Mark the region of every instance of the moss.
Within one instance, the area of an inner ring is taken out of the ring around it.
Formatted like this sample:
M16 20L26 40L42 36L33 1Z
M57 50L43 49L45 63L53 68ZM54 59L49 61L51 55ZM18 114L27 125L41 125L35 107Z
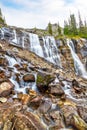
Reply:
M47 85L53 80L53 76L51 75L38 74L37 77L37 84L41 83Z

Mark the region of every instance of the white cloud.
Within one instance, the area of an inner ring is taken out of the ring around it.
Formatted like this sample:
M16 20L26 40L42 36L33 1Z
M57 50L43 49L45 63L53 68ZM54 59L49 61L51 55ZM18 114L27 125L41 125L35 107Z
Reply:
M87 0L72 0L72 2L67 3L68 0L13 0L13 2L21 7L22 8L13 8L9 6L8 7L0 3L0 7L1 7L4 14L6 18L7 23L10 25L12 25L22 27L28 28L35 27L35 26L41 28L45 28L47 25L49 21L53 23L58 22L58 20L63 27L63 22L65 18L65 20L69 18L70 13L74 13L77 17L78 13L78 9L80 11L83 19L87 17L86 11L87 7ZM11 0L6 0L9 1Z

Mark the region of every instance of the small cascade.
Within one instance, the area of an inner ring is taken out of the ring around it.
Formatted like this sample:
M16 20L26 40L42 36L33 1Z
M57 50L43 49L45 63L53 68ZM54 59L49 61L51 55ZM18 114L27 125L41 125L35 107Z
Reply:
M61 63L60 58L58 51L58 49L56 45L56 43L54 37L50 36L45 36L47 37L43 38L44 44L44 48L46 49L44 49L46 57L45 55L44 58L53 63L61 67Z
M14 58L7 55L5 56L8 60L9 64L9 66L13 67L16 63L17 65L17 62Z
M12 41L12 42L17 44L18 42L16 32L16 30L13 30L14 38Z
M4 39L4 31L1 29L0 28L1 34L1 39Z
M37 34L35 34L29 33L30 43L30 50L36 54L42 57L43 57L43 51L41 46L40 43L39 39Z
M74 62L74 64L75 70L77 75L81 75L82 77L87 78L87 73L84 66L78 56L75 52L75 50L73 42L71 40L67 40L67 44L70 49Z

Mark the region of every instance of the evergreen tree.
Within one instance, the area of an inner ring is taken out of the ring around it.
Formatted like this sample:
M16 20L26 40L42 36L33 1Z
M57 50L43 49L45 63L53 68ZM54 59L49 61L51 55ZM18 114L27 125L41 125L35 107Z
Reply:
M67 35L69 34L69 26L67 21L64 21L64 34Z
M79 35L81 35L85 34L85 28L82 21L81 17L80 12L78 12L79 20Z
M50 22L48 24L48 30L49 34L53 35L52 34L52 26Z
M58 35L62 35L61 28L59 24L59 21L58 23Z
M70 26L69 24L70 28L70 34L73 35L77 35L78 33L77 28L76 19L74 14L71 14L70 17Z

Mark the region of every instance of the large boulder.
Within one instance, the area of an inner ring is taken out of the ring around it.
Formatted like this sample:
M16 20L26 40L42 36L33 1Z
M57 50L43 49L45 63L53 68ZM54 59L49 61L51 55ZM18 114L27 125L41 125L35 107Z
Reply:
M23 80L26 82L35 82L35 76L32 74L26 74L23 76Z
M60 84L55 84L57 85L53 84L50 84L49 87L48 92L53 95L56 96L60 96L64 95L64 92Z
M37 81L36 82L38 90L43 93L47 91L48 90L48 86L55 78L55 76L48 74L44 73L40 73L40 71L37 75Z
M47 113L51 108L52 104L50 100L43 100L38 109L40 113Z
M8 96L11 92L14 87L14 85L10 82L2 82L0 85L0 96Z
M59 130L65 128L63 120L64 120L62 114L57 110L55 111L50 112L50 116L53 121L55 124L54 126L51 126L49 130Z

